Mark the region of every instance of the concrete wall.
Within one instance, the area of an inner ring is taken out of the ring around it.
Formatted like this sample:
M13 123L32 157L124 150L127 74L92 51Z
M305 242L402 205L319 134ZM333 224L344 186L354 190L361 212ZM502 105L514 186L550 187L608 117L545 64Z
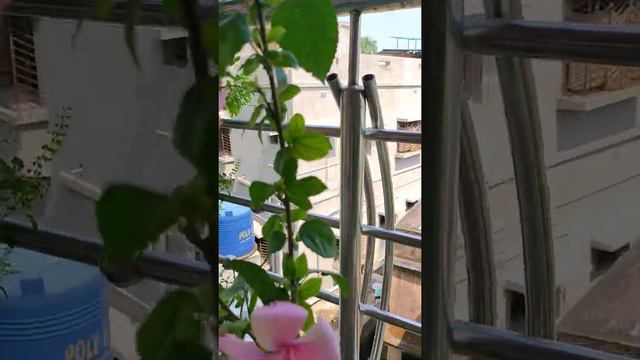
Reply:
M58 229L88 236L97 236L92 201L70 190L61 183L58 172L82 168L78 177L100 188L114 182L127 182L148 186L161 191L168 191L194 174L190 165L180 158L174 150L168 137L158 134L156 130L170 133L179 105L177 101L193 80L189 70L163 64L159 29L144 27L137 29L138 52L141 68L136 69L122 37L123 26L85 21L73 47L72 38L76 26L75 22L42 18L35 34L38 50L38 60L44 91L47 95L50 114L65 106L74 108L65 143L53 164L52 187L45 222Z

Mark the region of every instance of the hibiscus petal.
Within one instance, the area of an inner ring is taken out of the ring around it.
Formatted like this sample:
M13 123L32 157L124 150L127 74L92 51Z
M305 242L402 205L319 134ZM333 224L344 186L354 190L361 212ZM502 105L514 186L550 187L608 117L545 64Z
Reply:
M322 318L318 318L317 323L303 336L295 342L291 349L294 356L289 357L289 360L340 360L340 350L337 335L326 321Z
M246 342L232 335L227 334L219 338L218 343L220 350L228 356L230 360L267 360L268 358L266 354L262 352L254 342Z
M298 336L307 318L307 311L303 307L289 302L278 301L254 310L251 316L251 322L252 332L258 342L265 350L274 351L293 343Z

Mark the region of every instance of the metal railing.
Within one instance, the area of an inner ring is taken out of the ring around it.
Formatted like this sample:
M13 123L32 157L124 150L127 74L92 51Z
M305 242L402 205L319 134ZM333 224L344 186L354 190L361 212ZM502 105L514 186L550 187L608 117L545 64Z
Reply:
M340 327L342 359L359 359L359 313L423 336L423 357L431 359L446 359L450 353L508 359L622 359L626 358L567 344L523 335L487 326L451 320L451 247L453 243L453 222L457 193L458 149L461 124L460 117L461 65L463 52L500 56L503 66L499 74L505 85L527 79L515 56L557 59L566 59L627 65L640 65L640 30L561 23L539 22L511 19L498 0L485 0L488 18L463 18L462 0L425 1L426 55L423 68L428 80L424 85L427 112L424 148L426 155L423 167L428 173L423 203L427 218L423 235L427 241L423 242L419 236L362 224L360 211L340 211L340 219L314 214L309 214L341 230L341 271L352 284L346 299L322 290L318 298L341 305ZM342 142L341 165L341 207L360 208L363 172L363 140L421 143L420 135L413 132L375 128L363 128L364 104L362 96L363 88L357 85L359 15L363 11L382 11L421 5L421 1L377 0L333 0L340 13L350 13L352 23L348 86L340 92L341 127L309 126L330 136L340 137ZM420 323L362 303L358 291L359 247L361 234L424 249L423 284L426 294L423 304L424 321ZM46 230L35 231L27 225L7 221L0 223L0 233L9 244L97 266L103 249L101 242ZM145 251L134 263L131 274L177 285L198 285L210 277L207 264ZM36 2L15 0L8 12L19 15L83 17L87 6L71 1ZM528 277L548 288L551 278L536 276L527 263L525 270ZM519 104L531 103L530 91L523 89L512 96ZM220 199L246 205L250 203L248 199L221 194ZM222 10L237 9L240 1L221 1ZM231 128L247 128L245 123L227 120L222 125ZM265 204L264 211L281 212L282 207ZM159 15L148 19L165 25L166 18ZM526 197L518 199L526 206L533 206ZM525 238L525 247L540 250ZM514 158L514 166L522 166L522 158ZM513 108L512 116L528 110ZM275 280L282 280L278 274L270 273ZM528 295L533 283L527 281ZM532 207L544 207L543 203Z

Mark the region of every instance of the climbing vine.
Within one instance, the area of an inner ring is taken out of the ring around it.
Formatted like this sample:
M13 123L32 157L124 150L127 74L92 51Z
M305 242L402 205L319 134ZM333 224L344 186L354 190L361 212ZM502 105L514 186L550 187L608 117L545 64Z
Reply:
M52 129L48 131L49 141L41 146L40 152L31 163L26 165L22 159L16 156L7 161L0 157L0 220L5 220L8 216L17 214L26 217L33 228L37 229L38 225L32 210L34 203L39 200L43 199L47 192L50 184L49 177L43 172L47 164L51 162L56 154L60 150L68 128L72 109L64 106L58 115ZM16 273L10 261L10 257L12 250L10 246L0 243L0 291L5 295L1 282L3 277ZM12 140L6 139L1 143L8 144Z
M298 162L322 159L332 148L326 135L306 129L303 115L295 114L286 121L287 103L300 92L300 87L288 83L283 68L297 68L308 72L320 81L324 81L336 52L338 36L337 17L330 0L248 0L244 12L235 11L206 17L197 0L164 0L163 5L168 14L188 31L190 52L195 81L183 96L173 131L173 144L177 152L194 166L196 174L191 180L168 193L161 193L133 184L112 184L105 189L96 206L98 228L104 241L105 255L101 269L111 279L128 273L137 257L168 228L177 225L184 237L203 253L211 272L210 281L193 288L186 288L171 292L156 304L148 318L139 328L136 341L138 353L143 359L173 359L179 356L191 359L210 359L216 352L205 339L218 338L221 333L252 337L265 353L283 351L265 346L248 319L236 315L230 306L246 308L248 315L256 314L260 305L273 310L272 304L294 304L308 313L302 330L310 329L315 322L308 299L319 294L322 279L309 273L306 256L296 254L296 243L301 243L321 257L336 257L336 239L330 227L322 221L308 218L308 211L313 207L310 198L325 191L326 187L317 177L297 177ZM217 237L218 195L222 178L214 173L219 121L215 98L222 87L227 89L226 109L233 115L255 100L248 126L258 128L258 136L262 140L262 129L267 127L278 132L279 150L274 160L274 169L279 178L273 183L253 181L249 189L253 209L258 211L269 198L275 197L283 204L284 212L270 217L263 227L269 254L284 250L283 265L284 281L276 281L258 264L240 260L224 261L224 268L238 275L230 285L218 279ZM141 2L129 0L126 6L125 40L137 65L134 28ZM253 52L240 64L239 51L249 46ZM347 285L340 275L326 272L345 290ZM257 79L258 72L265 74L269 84L262 88ZM222 350L233 360L243 358L228 352L229 348ZM324 358L330 360L338 357L336 349ZM110 9L104 3L113 1L101 0L101 10ZM294 231L294 222L302 222L298 232Z

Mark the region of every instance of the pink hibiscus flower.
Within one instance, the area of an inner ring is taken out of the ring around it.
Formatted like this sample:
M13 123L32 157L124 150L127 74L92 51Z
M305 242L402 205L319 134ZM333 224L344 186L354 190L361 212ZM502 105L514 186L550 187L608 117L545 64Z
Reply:
M252 313L251 320L252 333L260 346L268 352L263 352L254 342L246 342L230 334L226 334L219 338L219 346L222 352L228 355L231 360L339 360L339 349L338 340L330 326L323 318L319 318L316 324L304 335L299 337L300 332L307 318L307 311L301 306L288 302L279 301L257 309Z

